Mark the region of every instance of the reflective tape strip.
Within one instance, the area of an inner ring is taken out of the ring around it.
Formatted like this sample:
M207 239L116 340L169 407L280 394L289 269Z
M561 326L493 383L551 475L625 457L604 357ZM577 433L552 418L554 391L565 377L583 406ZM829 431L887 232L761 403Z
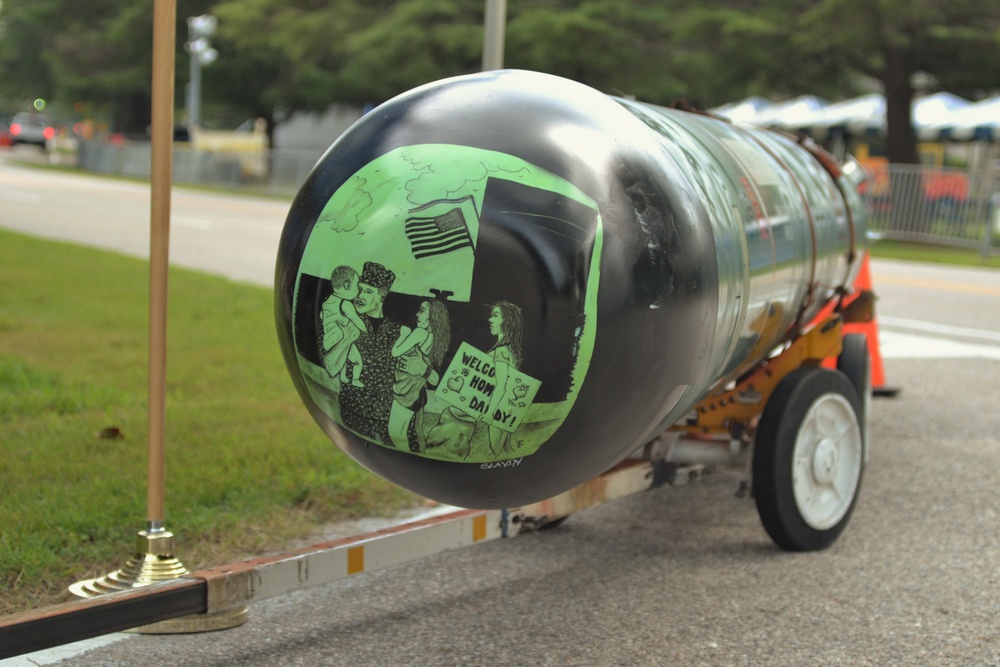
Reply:
M486 515L484 514L473 518L472 525L472 538L473 542L478 542L486 539L487 535L487 528Z
M358 546L356 547L352 547L347 550L347 574L351 575L360 573L364 571L365 565L364 546Z
M335 581L364 572L370 572L421 559L442 552L501 537L501 511L461 510L455 512L378 531L309 547L277 556L253 559L193 574L208 581L208 611L219 610Z

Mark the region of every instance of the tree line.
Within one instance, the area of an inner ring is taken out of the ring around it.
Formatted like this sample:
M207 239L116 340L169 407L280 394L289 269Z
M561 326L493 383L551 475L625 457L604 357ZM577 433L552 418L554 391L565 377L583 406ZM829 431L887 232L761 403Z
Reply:
M917 162L916 141L909 115L918 72L932 87L975 99L995 92L1000 80L1000 4L974 0L570 0L508 0L504 66L553 73L585 83L604 92L667 105L682 97L701 109L753 95L779 99L807 93L837 101L875 88L887 96L888 156L894 162ZM373 105L423 83L480 69L483 36L484 0L177 0L177 108L183 109L188 59L186 18L210 13L218 18L218 33L211 39L220 59L203 71L203 119L262 117L270 128L296 111L320 111L334 104ZM0 97L11 101L43 97L108 119L113 131L143 133L149 122L153 0L1 0L0 11Z

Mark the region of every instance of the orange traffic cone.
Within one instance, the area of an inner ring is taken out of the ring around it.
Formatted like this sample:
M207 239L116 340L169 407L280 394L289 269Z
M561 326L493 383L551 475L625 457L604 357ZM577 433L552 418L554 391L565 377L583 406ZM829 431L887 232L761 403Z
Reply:
M894 396L901 392L899 388L890 387L886 386L884 367L881 353L878 330L878 325L874 307L867 309L861 309L865 314L863 321L845 322L844 327L844 333L860 333L866 336L871 363L873 395L878 396ZM873 283L871 275L869 253L866 251L862 261L862 265L854 285L854 295L842 304L845 309L865 291L871 292L873 288ZM829 359L824 365L835 367L835 360Z

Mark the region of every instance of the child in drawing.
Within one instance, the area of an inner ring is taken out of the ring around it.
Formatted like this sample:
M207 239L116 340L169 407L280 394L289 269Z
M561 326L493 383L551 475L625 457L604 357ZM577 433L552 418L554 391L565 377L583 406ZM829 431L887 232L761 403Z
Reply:
M321 314L323 333L321 356L324 365L330 376L345 383L349 380L346 372L347 360L352 363L351 383L355 386L362 387L360 377L362 366L362 359L355 344L362 331L367 332L367 327L356 311L353 301L359 294L359 274L349 266L343 265L335 268L331 275L332 293L323 304Z

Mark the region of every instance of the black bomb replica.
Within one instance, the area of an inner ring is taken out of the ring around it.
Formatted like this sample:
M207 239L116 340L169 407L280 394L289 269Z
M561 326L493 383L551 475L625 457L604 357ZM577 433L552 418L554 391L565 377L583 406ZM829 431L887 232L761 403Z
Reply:
M531 72L499 71L445 80L405 93L365 115L320 160L293 202L282 236L276 267L276 317L280 342L291 377L315 421L340 448L366 468L425 497L468 508L504 508L535 502L564 492L634 455L668 463L752 450L753 492L766 529L778 543L789 549L819 549L836 539L853 510L865 458L865 401L870 389L866 341L842 335L841 303L859 267L867 226L855 179L829 156L784 134L734 124L703 114L613 98L566 79ZM822 359L839 357L840 371L820 367Z

